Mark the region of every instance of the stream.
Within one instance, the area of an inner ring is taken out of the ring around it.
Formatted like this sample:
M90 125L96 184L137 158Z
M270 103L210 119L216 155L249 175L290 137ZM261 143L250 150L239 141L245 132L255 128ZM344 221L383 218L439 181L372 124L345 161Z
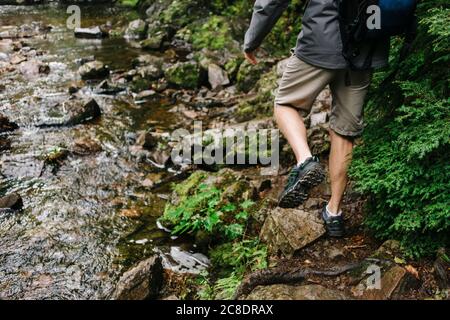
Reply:
M69 99L68 88L73 81L79 81L77 59L92 56L108 65L113 72L131 68L132 60L143 52L121 38L109 38L101 40L76 39L72 30L65 28L66 8L53 5L26 7L0 6L0 26L44 24L53 26L51 31L25 40L28 46L42 52L35 57L50 66L50 73L31 79L18 73L0 77L4 90L0 92L0 112L19 125L19 129L9 134L11 148L1 153L0 162L1 173L0 194L18 193L23 197L24 208L21 212L0 211L0 299L106 299L110 297L121 274L134 264L157 252L163 255L166 266L179 271L192 271L201 257L189 251L190 245L158 228L156 218L161 215L169 191L168 185L154 190L144 184L145 179L161 179L174 173L137 158L130 150L135 143L136 132L151 127L163 132L169 132L176 128L179 120L166 101L136 102L126 91L115 95L95 94L95 83L82 89L84 95L95 99L101 108L102 116L95 122L75 126L42 128L36 125L45 108L53 103ZM87 138L97 141L101 147L100 152L83 156L70 153L55 171L47 169L41 156L58 147L70 147L76 139ZM82 9L82 26L100 25L109 21L114 25L127 22L127 16L134 14L124 9L98 7ZM130 208L139 213L136 217L128 217L122 213Z

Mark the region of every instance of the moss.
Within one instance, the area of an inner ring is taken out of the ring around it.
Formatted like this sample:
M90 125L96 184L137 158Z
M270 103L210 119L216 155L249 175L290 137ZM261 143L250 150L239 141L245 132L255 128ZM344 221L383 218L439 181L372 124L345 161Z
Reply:
M275 96L275 92L277 85L278 76L276 72L276 66L272 70L264 74L258 81L255 86L257 94L253 97L249 99L241 101L239 105L236 112L236 116L239 121L247 121L253 119L263 118L272 115L273 109L273 105Z
M192 61L188 62L179 62L168 68L165 72L166 78L168 82L183 88L192 89L197 88L199 83L200 77L200 70L198 64Z
M267 71L268 67L264 62L260 62L260 63L256 65L251 65L249 62L245 61L240 65L236 80L237 89L243 92L249 92L253 88L254 88L256 84L259 80L262 74Z
M226 17L218 16L211 16L204 23L198 24L194 24L192 28L191 42L192 42L194 49L200 49L207 48L213 50L219 50L228 47L232 44L233 40L231 36L231 27L229 21Z

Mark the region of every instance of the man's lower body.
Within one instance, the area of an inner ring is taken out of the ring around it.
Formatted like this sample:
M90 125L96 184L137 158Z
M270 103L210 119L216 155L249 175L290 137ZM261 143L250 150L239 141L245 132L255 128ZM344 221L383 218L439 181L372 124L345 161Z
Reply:
M307 133L302 117L310 112L312 106L319 93L329 84L333 99L330 117L330 134L331 148L329 160L329 169L331 184L331 197L321 213L325 222L329 235L339 237L343 235L343 222L341 210L341 204L347 182L347 169L351 159L353 144L353 139L361 134L363 129L363 104L371 81L372 71L333 70L320 68L309 64L292 55L287 65L280 84L275 102L275 118L281 131L288 141L297 159L297 164L290 173L285 189L278 200L281 207L292 208L298 206L306 200L310 189L321 183L325 177L325 173L317 158L312 155L307 140Z

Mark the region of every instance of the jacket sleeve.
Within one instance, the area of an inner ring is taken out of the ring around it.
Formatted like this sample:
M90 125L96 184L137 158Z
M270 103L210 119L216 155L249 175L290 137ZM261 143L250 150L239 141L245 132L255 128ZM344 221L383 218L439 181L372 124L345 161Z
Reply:
M250 26L245 36L244 47L244 52L251 52L259 47L264 39L274 26L291 0L257 0L254 5L252 18L251 21Z

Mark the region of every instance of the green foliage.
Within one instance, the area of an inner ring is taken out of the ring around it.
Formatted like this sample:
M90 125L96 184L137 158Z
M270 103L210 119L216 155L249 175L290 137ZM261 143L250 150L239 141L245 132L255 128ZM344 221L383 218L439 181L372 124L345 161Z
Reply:
M210 250L210 256L214 267L214 271L219 274L219 278L214 282L209 281L207 277L203 276L198 279L202 289L198 293L200 299L231 299L242 280L246 271L252 271L267 268L267 247L260 243L258 239L250 239L237 242L222 244Z
M375 78L374 88L367 110L368 126L364 135L364 143L356 149L351 174L359 190L370 195L369 212L366 223L380 238L394 238L400 240L408 256L418 257L435 253L438 246L449 246L450 222L450 166L449 161L450 115L448 91L449 35L448 25L450 14L448 7L431 5L431 1L425 1L419 8L420 23L419 32L411 54L400 66L400 70L394 82L380 87L380 81L387 73L383 73ZM397 53L401 44L398 39L393 39L393 58Z
M231 33L231 27L226 17L220 16L210 16L207 21L199 25L195 24L192 29L191 39L194 49L200 49L207 48L213 50L219 50L224 48L232 44L233 40Z

